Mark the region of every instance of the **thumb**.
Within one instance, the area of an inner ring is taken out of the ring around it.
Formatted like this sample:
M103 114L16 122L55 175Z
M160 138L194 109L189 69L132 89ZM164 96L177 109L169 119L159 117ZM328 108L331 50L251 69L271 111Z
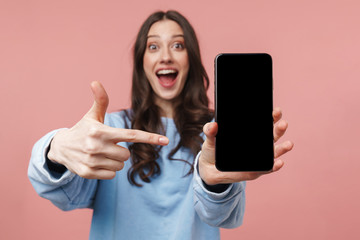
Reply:
M217 133L218 129L218 126L216 122L211 122L206 124L205 124L203 128L203 132L205 133L206 137L206 138L202 146L201 154L200 156L201 160L209 163L214 164L215 162L215 137Z
M216 122L211 122L206 124L205 124L203 128L203 132L205 133L206 137L206 139L204 143L205 144L207 148L215 148L215 138L218 130L218 126Z
M107 94L104 88L100 82L94 81L91 84L91 89L93 93L94 98L94 102L93 105L89 111L86 115L86 116L91 118L102 123L104 122L105 114L109 103L109 99Z

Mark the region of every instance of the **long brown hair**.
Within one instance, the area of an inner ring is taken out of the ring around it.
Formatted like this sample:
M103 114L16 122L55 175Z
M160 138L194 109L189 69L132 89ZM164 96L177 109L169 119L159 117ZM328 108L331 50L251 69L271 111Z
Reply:
M208 122L213 118L213 114L208 107L208 98L206 94L209 84L209 79L201 61L200 51L198 41L193 28L185 17L175 11L170 11L164 12L160 11L154 13L148 17L139 30L134 47L134 63L132 81L132 102L131 111L127 111L127 115L131 121L131 128L155 133L166 134L161 121L160 109L154 102L154 93L146 77L143 66L143 58L145 53L147 40L147 35L151 26L156 22L167 19L177 22L181 27L184 33L184 40L189 60L189 73L184 87L181 93L174 101L174 121L180 136L180 140L178 144L169 154L169 159L183 161L191 166L191 168L187 175L193 172L193 164L181 159L174 159L173 156L182 147L189 149L194 156L200 151L203 140L201 136L203 125ZM160 147L148 144L140 143L135 143L129 146L132 162L132 166L129 170L128 175L129 182L139 187L143 185L136 182L135 177L138 173L143 182L150 182L150 178L160 174L160 168L156 160L159 156Z

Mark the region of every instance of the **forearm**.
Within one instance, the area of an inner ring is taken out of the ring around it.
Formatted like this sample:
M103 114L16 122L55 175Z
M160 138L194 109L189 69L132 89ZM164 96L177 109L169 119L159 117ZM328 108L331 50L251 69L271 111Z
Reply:
M195 168L194 179L194 207L200 218L205 222L212 226L226 228L233 228L241 226L245 208L245 182L242 182L224 185L216 185L216 189L222 188L223 192L215 192L208 188L199 175L197 167ZM198 154L195 164L197 164L199 156Z

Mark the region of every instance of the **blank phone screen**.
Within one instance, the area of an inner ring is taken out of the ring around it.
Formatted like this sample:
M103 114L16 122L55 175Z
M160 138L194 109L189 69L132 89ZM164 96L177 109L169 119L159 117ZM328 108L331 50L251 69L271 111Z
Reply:
M273 106L272 59L270 55L259 53L257 54L219 54L215 60L215 120L218 124L218 132L216 136L216 148L215 153L216 167L221 171L268 171L272 169L274 161L273 134L273 119L272 114Z

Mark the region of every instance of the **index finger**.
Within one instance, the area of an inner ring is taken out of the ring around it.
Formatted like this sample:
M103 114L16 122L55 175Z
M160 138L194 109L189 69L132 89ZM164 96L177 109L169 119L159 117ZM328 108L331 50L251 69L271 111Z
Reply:
M111 140L117 143L120 142L128 142L141 143L145 143L159 145L166 145L169 143L169 139L165 136L158 134L148 132L139 130L129 129L122 129L112 128L111 131L110 136L110 140Z

